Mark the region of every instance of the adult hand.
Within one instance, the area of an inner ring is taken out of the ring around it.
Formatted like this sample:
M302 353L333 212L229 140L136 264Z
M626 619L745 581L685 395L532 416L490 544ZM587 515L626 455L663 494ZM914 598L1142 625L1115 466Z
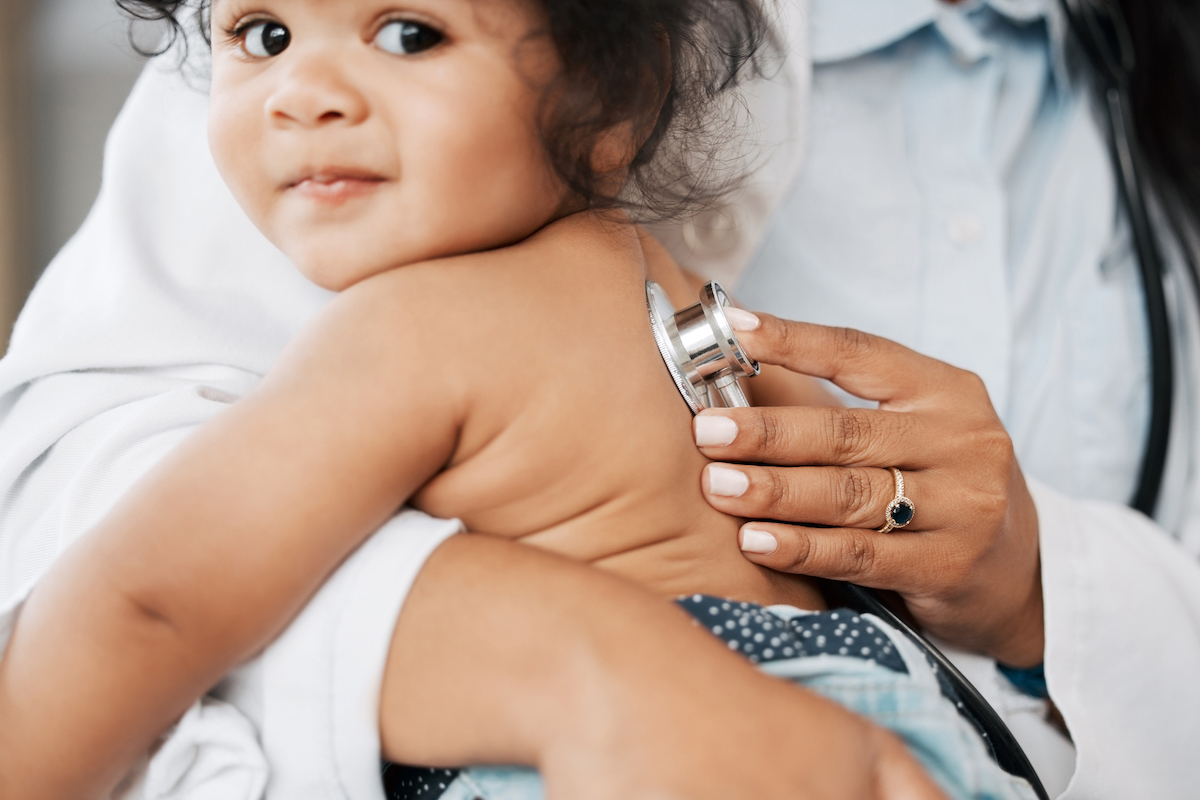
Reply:
M615 724L611 727L595 725L597 717L590 718L589 735L561 742L541 768L549 800L725 800L734 796L764 800L796 800L803 798L838 800L945 800L945 796L896 736L833 703L771 677L747 672L743 681L705 689L699 702L691 678L685 677L672 689L658 682L648 693L634 692L640 702L627 719L612 713L623 704L608 707L599 717ZM623 693L637 688L632 681L621 688Z
M1036 512L1008 436L992 406L983 383L976 375L924 356L889 340L856 331L781 320L770 316L735 312L731 319L746 350L757 360L830 381L856 396L879 402L878 409L792 407L709 410L695 418L696 441L706 456L720 463L707 467L702 486L711 505L724 512L753 520L742 527L739 540L747 559L776 570L845 581L898 593L922 628L948 642L987 654L1013 666L1031 666L1042 661L1044 634ZM886 509L897 493L891 467L902 470L905 493L916 509L908 527L881 534Z

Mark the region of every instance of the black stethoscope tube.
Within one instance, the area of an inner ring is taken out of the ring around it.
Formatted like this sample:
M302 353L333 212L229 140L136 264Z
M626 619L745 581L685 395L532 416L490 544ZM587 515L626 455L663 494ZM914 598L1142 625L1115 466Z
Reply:
M976 728L991 752L998 766L1008 773L1025 779L1032 787L1039 800L1049 800L1048 795L1031 763L1012 733L990 704L943 653L890 608L874 590L852 584L842 583L833 590L840 595L839 601L861 613L870 613L882 619L905 635L945 676L957 695L958 711Z
M1130 96L1131 76L1136 64L1132 36L1117 4L1111 1L1101 8L1092 0L1059 0L1070 29L1088 62L1093 76L1102 92L1120 198L1127 212L1133 239L1145 304L1150 354L1150 420L1136 488L1129 505L1148 516L1153 516L1161 491L1169 443L1174 394L1173 346L1164 283L1166 272L1149 214L1142 180L1143 168L1135 133Z
M1129 505L1152 518L1161 492L1169 443L1174 391L1173 351L1164 282L1165 271L1141 190L1140 172L1130 124L1131 117L1127 96L1120 89L1110 88L1105 95L1121 195L1128 213L1135 244L1146 309L1150 347L1151 414L1137 488Z

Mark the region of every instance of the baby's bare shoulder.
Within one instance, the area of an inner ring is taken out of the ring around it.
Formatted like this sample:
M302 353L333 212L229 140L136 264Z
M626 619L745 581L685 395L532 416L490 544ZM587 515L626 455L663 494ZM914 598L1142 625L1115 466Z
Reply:
M508 247L403 266L369 278L344 291L333 303L358 334L379 337L390 332L424 340L439 350L464 346L479 348L479 337L502 323L517 334L523 320L563 313L567 304L585 297L592 302L617 292L627 294L634 285L640 294L645 266L635 227L591 213L572 215L551 224L529 238Z
M503 395L503 381L549 380L549 366L578 355L598 337L610 342L619 340L644 319L644 266L635 228L580 213L557 222L511 247L403 266L368 278L341 292L295 341L276 372L289 370L285 365L304 365L306 372L336 375L355 385L369 384L376 390L403 390L418 382L430 391L461 400L462 408L475 407L477 398Z

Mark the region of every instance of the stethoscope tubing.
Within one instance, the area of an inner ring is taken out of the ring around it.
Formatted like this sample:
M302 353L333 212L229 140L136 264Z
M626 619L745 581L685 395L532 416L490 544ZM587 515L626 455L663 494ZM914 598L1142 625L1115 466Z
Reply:
M957 695L958 711L971 722L985 741L998 766L1008 773L1024 779L1029 783L1039 800L1050 800L1038 775L1018 741L990 704L943 653L890 608L874 590L850 583L839 583L839 589L843 602L859 613L870 613L880 618L899 631L922 651L936 669L940 670Z
M1128 215L1146 312L1150 361L1150 419L1136 487L1129 505L1152 519L1161 494L1170 439L1174 397L1174 361L1170 319L1164 283L1167 273L1149 214L1143 180L1144 168L1136 137L1130 92L1131 78L1136 62L1131 33L1115 2L1100 8L1091 0L1059 0L1070 30L1086 59L1102 95L1119 195Z

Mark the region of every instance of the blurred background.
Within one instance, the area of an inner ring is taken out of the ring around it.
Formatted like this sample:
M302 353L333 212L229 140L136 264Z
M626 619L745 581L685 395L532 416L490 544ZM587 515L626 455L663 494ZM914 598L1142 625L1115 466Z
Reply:
M144 62L129 43L129 25L112 0L0 0L0 353L6 348L12 322L41 271L81 224L99 190L104 140Z

